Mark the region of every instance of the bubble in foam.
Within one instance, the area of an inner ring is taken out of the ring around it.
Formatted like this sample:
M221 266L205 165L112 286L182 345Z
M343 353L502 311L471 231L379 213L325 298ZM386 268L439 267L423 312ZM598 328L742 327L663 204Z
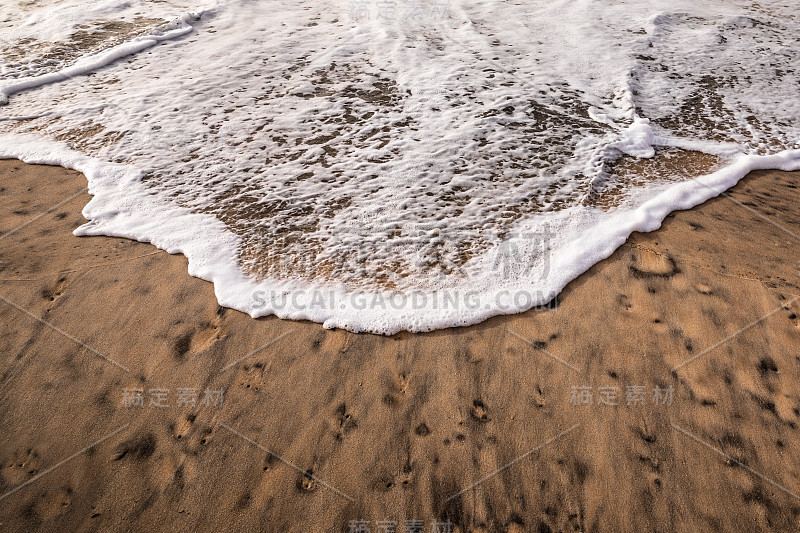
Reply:
M691 207L727 188L752 168L797 168L800 108L796 81L798 20L786 7L725 1L700 6L681 0L669 10L655 0L634 6L582 1L557 6L545 2L460 4L421 13L378 13L378 3L356 16L340 3L233 2L211 7L169 2L49 3L1 8L9 30L0 50L0 67L12 74L0 82L0 93L9 96L0 113L23 119L0 121L1 154L69 166L86 172L94 198L84 211L91 222L77 233L121 235L189 256L191 274L213 281L219 302L252 314L315 320L327 326L384 333L471 324L497 314L516 312L551 301L565 284L618 247L632 231L652 231L672 209ZM413 305L413 294L426 295L425 304ZM258 298L278 291L287 300Z

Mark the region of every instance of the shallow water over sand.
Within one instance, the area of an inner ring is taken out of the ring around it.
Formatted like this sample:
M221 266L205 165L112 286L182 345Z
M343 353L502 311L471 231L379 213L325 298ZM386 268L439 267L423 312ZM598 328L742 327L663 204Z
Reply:
M190 257L190 273L214 281L220 302L253 314L312 319L331 326L385 333L462 325L547 303L570 280L613 251L633 231L654 230L670 210L690 207L722 191L755 167L798 169L800 141L800 88L797 83L800 26L791 7L747 2L677 3L667 12L661 2L642 2L636 7L594 2L474 3L459 2L405 4L389 11L377 3L285 2L254 4L242 1L203 5L172 2L57 3L1 8L0 90L9 100L0 110L0 154L78 167L87 174L95 197L84 212L93 221L78 232L132 237Z

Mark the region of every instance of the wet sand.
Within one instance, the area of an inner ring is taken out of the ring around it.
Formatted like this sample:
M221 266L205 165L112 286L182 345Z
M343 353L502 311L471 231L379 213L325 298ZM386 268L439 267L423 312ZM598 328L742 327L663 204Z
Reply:
M559 297L557 308L495 318L468 328L384 337L327 330L316 324L250 317L218 306L210 284L188 276L186 260L126 239L72 236L88 198L81 173L0 160L0 527L1 531L360 531L391 531L418 524L428 533L449 520L452 531L682 531L797 531L800 523L800 299L800 173L755 172L724 196L668 218L659 232L633 235L623 247L569 285Z

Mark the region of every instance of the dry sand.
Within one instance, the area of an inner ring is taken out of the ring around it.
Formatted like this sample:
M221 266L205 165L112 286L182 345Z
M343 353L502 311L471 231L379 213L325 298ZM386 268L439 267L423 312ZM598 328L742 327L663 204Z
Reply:
M669 217L657 233L632 235L626 245L568 286L555 308L496 318L469 328L383 337L325 330L318 324L258 319L218 307L210 284L188 276L186 260L122 238L75 238L70 232L84 221L79 211L89 199L81 173L5 160L0 165L0 531L346 531L358 525L377 533L381 520L394 521L399 533L418 519L427 533L448 519L454 531L797 531L800 518L800 300L800 247L800 173L754 172L726 196ZM222 405L204 400L204 390L224 390ZM144 406L124 406L134 390L143 389ZM167 407L154 406L159 394L163 388ZM591 405L580 404L580 391L591 395ZM654 400L654 387L673 397Z

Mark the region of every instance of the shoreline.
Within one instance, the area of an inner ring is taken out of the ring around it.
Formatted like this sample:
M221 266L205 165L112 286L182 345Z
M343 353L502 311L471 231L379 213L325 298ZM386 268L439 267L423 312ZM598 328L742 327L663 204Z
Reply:
M584 216L570 208L554 212L528 229L516 225L517 238L508 237L490 253L476 254L474 263L465 263L454 283L446 274L441 281L424 280L429 284L422 292L438 301L462 290L475 297L452 308L395 306L384 302L395 294L390 283L362 290L350 288L332 278L316 284L316 277L306 278L301 270L285 279L257 279L247 273L241 256L243 235L213 215L186 209L154 196L141 182L141 171L129 165L105 163L58 144L44 143L31 137L8 137L15 149L5 153L36 163L60 165L86 173L93 196L83 210L92 221L75 229L78 236L112 236L152 243L158 248L187 256L190 275L212 282L219 304L257 317L274 315L282 319L317 321L327 328L339 328L358 333L394 334L400 331L421 332L478 324L493 316L514 314L550 303L568 284L624 244L634 231L650 232L660 227L668 213L696 206L713 195L722 193L753 169L797 169L800 150L787 150L773 155L739 155L715 171L690 178L693 172L678 173L685 177L638 205L612 214L585 227L586 221L595 219L606 211L591 210ZM534 248L527 273L506 277L497 270L497 259L505 247L525 254L528 247ZM292 295L288 306L262 296L281 293ZM414 292L407 283L398 289L405 299ZM380 303L365 308L361 295ZM697 156L686 155L688 167ZM255 258L270 258L271 251Z
M188 276L186 258L122 238L72 236L88 197L84 175L74 171L0 160L0 301L2 361L0 416L12 430L0 438L0 525L11 530L153 529L169 519L178 530L241 527L280 531L347 531L351 520L396 520L451 521L454 531L616 531L787 530L800 518L800 452L796 450L800 417L800 300L800 269L794 241L800 233L800 172L756 171L725 193L690 210L674 212L651 234L634 233L621 248L567 285L555 309L496 316L469 327L382 336L323 329L320 324L267 317L258 319L218 306L210 283ZM152 391L166 390L168 407L152 405ZM635 387L645 387L645 402L627 403ZM655 402L655 389L672 391L670 404ZM205 391L224 391L224 403L213 405ZM144 406L124 404L141 388ZM616 405L594 403L616 391ZM195 390L195 403L178 393Z

